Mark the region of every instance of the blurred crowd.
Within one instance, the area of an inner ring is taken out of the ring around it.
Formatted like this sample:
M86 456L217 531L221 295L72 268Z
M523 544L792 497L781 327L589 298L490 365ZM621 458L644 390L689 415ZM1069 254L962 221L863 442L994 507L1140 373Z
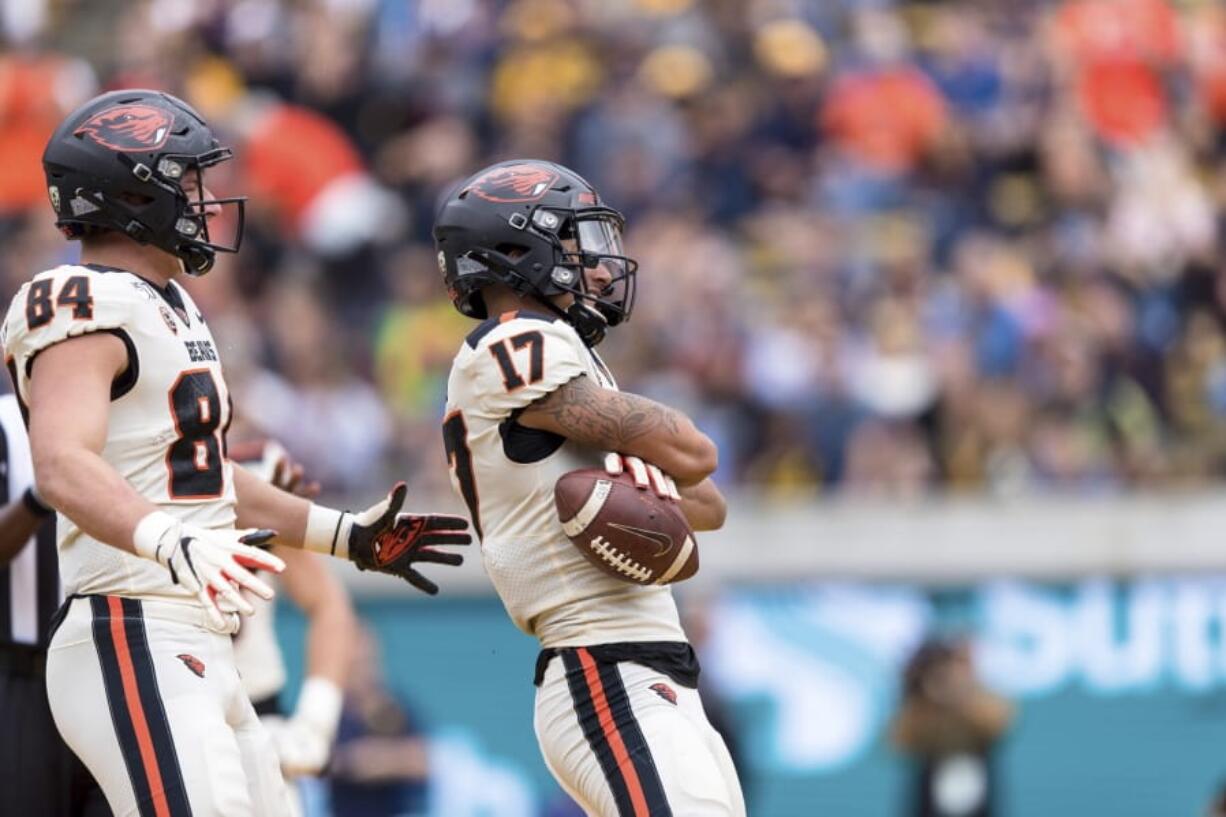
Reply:
M192 286L221 342L240 409L256 427L279 438L334 490L356 492L378 484L383 466L414 474L420 488L441 490L446 473L438 427L448 364L470 326L445 300L428 234L436 204L455 182L486 163L519 155L558 160L586 175L630 220L626 245L641 263L637 311L601 348L624 386L686 408L721 445L721 481L782 493L1066 490L1095 491L1204 482L1226 473L1226 7L1212 0L912 0L133 0L2 0L5 47L0 60L0 283L6 296L35 271L74 256L51 226L37 155L61 114L101 87L163 87L195 103L240 156L210 183L218 193L251 195L244 251Z

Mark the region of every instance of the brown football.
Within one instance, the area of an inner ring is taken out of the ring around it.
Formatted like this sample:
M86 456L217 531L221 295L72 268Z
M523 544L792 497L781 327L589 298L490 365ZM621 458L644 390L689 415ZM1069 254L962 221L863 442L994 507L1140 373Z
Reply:
M555 485L555 502L561 524L570 540L593 565L615 578L635 584L669 584L689 578L696 573L699 564L698 551L694 535L678 504L658 497L654 492L637 488L628 472L614 477L599 468L586 468L564 474Z

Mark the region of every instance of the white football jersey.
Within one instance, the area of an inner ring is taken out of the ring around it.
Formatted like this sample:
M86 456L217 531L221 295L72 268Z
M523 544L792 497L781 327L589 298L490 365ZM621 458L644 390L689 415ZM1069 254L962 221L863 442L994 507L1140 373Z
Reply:
M114 381L103 458L147 500L183 521L205 528L233 527L235 520L235 498L231 465L224 455L224 437L231 415L230 399L213 337L190 296L173 281L163 290L131 272L97 265L65 265L40 273L20 288L9 308L0 338L22 406L28 405L31 367L37 354L51 345L86 333L107 332L119 337L128 349L128 368ZM166 568L91 538L62 514L56 519L62 582L67 593L173 597L195 600L194 596L171 582Z
M592 566L567 538L558 519L554 501L554 485L563 474L582 467L601 467L604 454L551 433L519 426L514 419L525 407L576 377L586 376L607 389L618 388L605 365L568 324L546 315L520 311L487 320L469 335L456 357L450 374L444 436L453 486L466 503L479 536L484 565L511 618L522 630L539 638L544 647L579 646L628 641L685 641L669 586L641 586L618 580Z

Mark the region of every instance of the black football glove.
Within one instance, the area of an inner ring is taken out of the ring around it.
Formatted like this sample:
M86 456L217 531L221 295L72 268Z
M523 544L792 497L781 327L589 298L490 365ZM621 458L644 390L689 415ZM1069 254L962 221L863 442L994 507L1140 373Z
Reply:
M401 577L426 594L436 595L439 589L436 584L418 572L412 565L417 562L443 564L457 566L463 562L463 555L435 550L433 546L467 545L472 541L468 521L455 515L400 513L407 494L407 485L399 482L384 500L361 513L353 516L348 535L348 557L361 570L371 570Z

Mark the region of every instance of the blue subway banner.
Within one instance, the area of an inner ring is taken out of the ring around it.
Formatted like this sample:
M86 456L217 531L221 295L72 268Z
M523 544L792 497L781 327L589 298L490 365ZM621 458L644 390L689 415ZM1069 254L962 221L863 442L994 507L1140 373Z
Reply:
M753 817L796 817L813 814L865 817L909 814L916 770L889 742L889 726L899 703L903 668L918 645L933 637L967 639L981 683L1014 705L1015 717L995 751L995 817L1170 817L1201 814L1226 773L1226 578L1164 577L1126 581L1091 579L1067 584L1003 581L936 590L901 584L810 583L732 588L682 607L704 667L704 696L713 719L729 732ZM574 814L543 766L532 729L534 641L512 628L496 599L476 598L450 601L368 600L358 606L378 637L387 684L420 719L434 762L419 813L452 817L535 817ZM278 627L292 672L300 673L304 633L301 617L282 608ZM316 803L319 814L327 814L326 785Z

